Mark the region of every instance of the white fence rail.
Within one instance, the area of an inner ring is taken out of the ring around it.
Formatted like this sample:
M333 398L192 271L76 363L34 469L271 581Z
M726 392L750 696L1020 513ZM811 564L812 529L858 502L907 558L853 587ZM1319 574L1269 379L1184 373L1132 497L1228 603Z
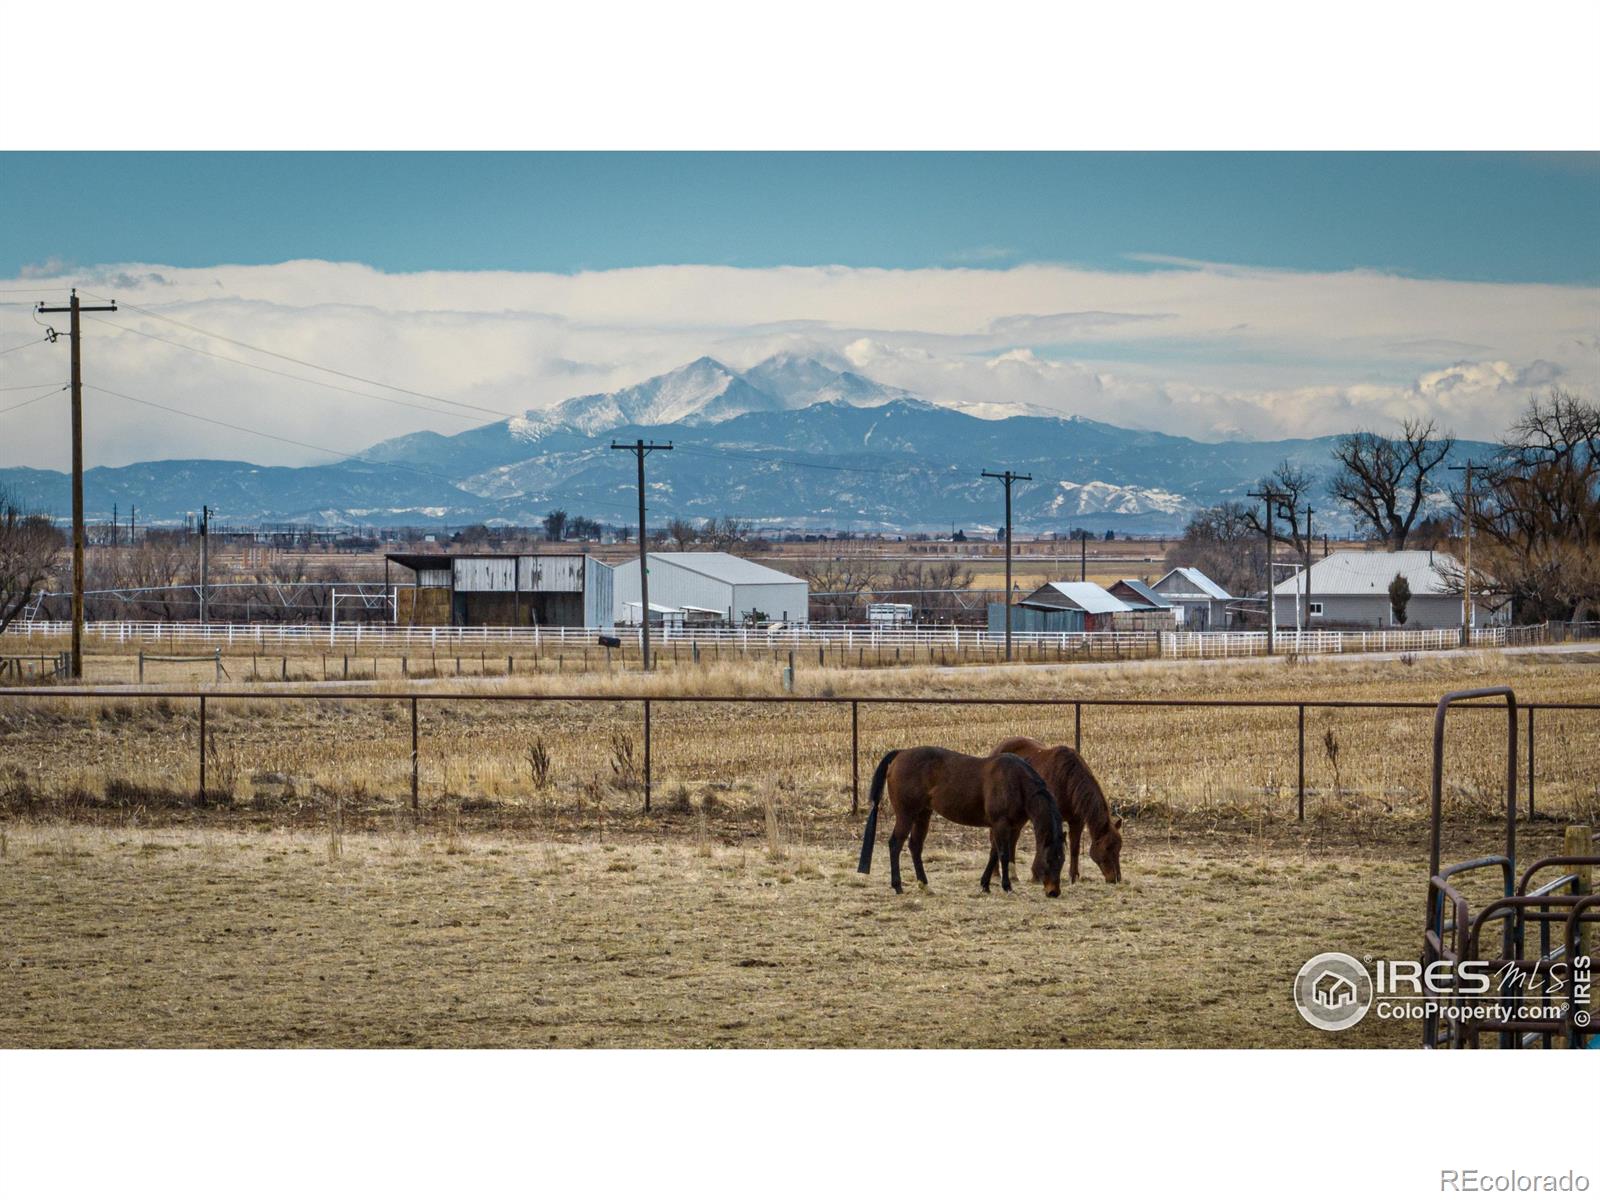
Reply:
M283 625L105 621L86 623L85 637L120 646L184 646L239 653L336 647L373 653L427 649L442 653L503 647L535 648L593 647L599 634L615 632L627 645L638 645L638 629L605 630L562 627L414 627L356 623ZM1003 649L1004 634L951 626L859 626L815 625L760 629L740 628L653 631L657 646L688 645L760 652L805 648L841 651L912 648L985 656ZM1266 655L1266 632L1153 632L1014 633L1013 643L1028 652L1090 657L1222 658ZM1427 651L1459 648L1459 629L1278 632L1273 649L1280 655ZM1600 623L1550 623L1536 626L1477 628L1471 644L1483 648L1600 639ZM58 621L16 621L6 630L6 639L40 640L68 637L71 624Z
M1274 649L1277 654L1329 654L1375 652L1410 652L1460 648L1462 632L1457 628L1417 630L1326 631L1279 631L1275 636ZM1162 656L1177 658L1218 658L1265 655L1268 651L1265 631L1176 633L1162 635ZM1511 644L1538 644L1548 640L1545 626L1508 627L1498 626L1473 629L1472 646L1483 648L1501 647Z
M385 649L523 647L594 646L602 633L619 637L630 646L641 640L637 628L598 629L571 627L420 627L354 623L289 625L103 621L85 623L85 637L119 645L193 645L247 653L257 650L340 646L372 652ZM681 645L762 650L809 647L830 649L927 648L987 652L1005 646L1004 634L953 626L835 626L814 625L773 628L652 629L652 642L657 646ZM1080 653L1152 658L1159 651L1156 632L1098 632L1094 633L1014 633L1014 645ZM59 621L17 621L5 634L28 639L69 637L71 623Z

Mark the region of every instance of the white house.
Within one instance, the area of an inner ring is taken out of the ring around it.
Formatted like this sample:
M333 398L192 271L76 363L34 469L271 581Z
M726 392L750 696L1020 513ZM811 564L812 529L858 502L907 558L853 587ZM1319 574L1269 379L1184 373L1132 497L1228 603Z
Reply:
M1448 553L1426 550L1397 551L1340 551L1314 563L1309 572L1309 627L1423 629L1460 627L1462 620L1462 596L1457 583L1461 574L1460 563ZM1297 607L1308 574L1302 570L1273 588L1278 627L1294 627ZM1503 594L1475 595L1473 618L1476 626L1509 624L1511 605ZM1397 620L1390 601L1389 586L1397 574L1405 576L1411 592L1403 626Z
M651 621L692 622L697 617L738 626L752 620L805 623L809 618L809 588L806 581L734 555L718 552L653 552L648 555ZM634 558L615 567L614 586L615 621L620 624L639 625L641 594L638 559Z

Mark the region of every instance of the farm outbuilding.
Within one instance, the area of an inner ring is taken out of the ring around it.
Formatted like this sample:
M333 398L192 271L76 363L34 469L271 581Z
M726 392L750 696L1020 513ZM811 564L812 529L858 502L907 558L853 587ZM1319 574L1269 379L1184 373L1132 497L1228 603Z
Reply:
M1096 632L1132 628L1127 619L1134 613L1130 605L1114 596L1099 584L1071 581L1046 583L1019 601L1013 611L1012 622L1013 632ZM989 628L996 633L1004 630L1005 612L1003 605L989 605Z
M613 625L613 567L583 554L469 555L399 553L386 555L388 562L414 572L415 586L397 590L396 622L405 625L523 626L553 626L609 628Z
M1232 622L1227 607L1236 599L1196 567L1175 567L1150 587L1173 609L1176 628L1190 632L1228 629Z
M684 623L712 621L735 625L757 622L807 623L809 616L809 586L806 581L751 561L721 552L659 552L648 554L650 599L652 624L674 611L683 614ZM639 624L641 593L638 559L631 559L615 568L614 619L618 624Z
M1462 621L1461 564L1449 553L1426 550L1337 552L1313 564L1308 575L1302 570L1273 589L1279 627L1293 626L1303 590L1309 578L1309 621L1312 628L1391 628L1424 629L1460 627ZM1508 625L1512 609L1504 594L1479 594L1474 597L1473 623L1477 626ZM1397 574L1406 577L1411 593L1403 626L1396 620L1388 589Z

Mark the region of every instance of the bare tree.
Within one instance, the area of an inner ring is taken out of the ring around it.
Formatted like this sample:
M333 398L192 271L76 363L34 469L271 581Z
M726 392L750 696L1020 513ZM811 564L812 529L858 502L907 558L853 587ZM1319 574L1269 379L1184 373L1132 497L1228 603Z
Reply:
M666 535L677 547L678 551L684 551L697 540L697 531L692 522L682 518L674 518L667 524Z
M546 514L543 520L543 524L546 536L549 541L560 542L566 533L568 518L566 511L561 509L555 509Z
M807 581L810 587L812 618L822 621L838 621L861 620L864 615L864 607L880 583L881 561L860 550L853 550L828 558L802 562L795 567Z
M1318 482L1315 474L1284 459L1269 475L1258 481L1257 491L1274 493L1284 498L1276 503L1293 515L1292 519L1275 511L1272 525L1273 541L1294 547L1297 557L1303 559L1307 553L1306 538L1300 522L1307 500ZM1243 510L1247 526L1259 536L1264 536L1267 528L1263 516L1251 506Z
M974 610L974 598L962 595L970 589L974 579L974 571L956 558L932 560L903 561L896 565L887 585L889 601L912 604L915 619L919 621L935 621L950 620Z
M1237 502L1226 502L1197 513L1191 518L1181 539L1170 546L1165 555L1165 565L1169 569L1181 566L1196 567L1234 595L1245 595L1260 587L1265 574L1265 560L1258 526L1250 509Z
M1437 432L1434 420L1406 419L1399 438L1388 438L1366 430L1341 437L1333 452L1338 467L1328 489L1335 497L1356 511L1363 526L1395 550L1403 549L1428 496L1430 476L1444 463L1455 443L1453 435Z
M0 486L0 633L30 604L34 596L55 573L60 563L65 542L63 536L46 515L26 507L6 490Z
M1600 407L1562 389L1553 389L1545 399L1535 398L1512 426L1493 461L1475 473L1472 505L1474 591L1491 587L1512 596L1519 620L1567 619L1576 611L1600 603ZM1453 496L1459 515L1468 512L1464 495Z

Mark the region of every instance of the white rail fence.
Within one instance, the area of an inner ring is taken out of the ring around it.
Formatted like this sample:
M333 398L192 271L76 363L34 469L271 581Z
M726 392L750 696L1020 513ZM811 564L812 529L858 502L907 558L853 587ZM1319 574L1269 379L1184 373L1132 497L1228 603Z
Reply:
M431 649L438 653L501 648L593 647L599 634L615 632L630 647L639 643L637 629L605 630L563 627L413 627L355 623L282 625L104 621L86 623L85 636L101 643L134 648L151 645L196 647L239 653L337 647L371 653ZM757 653L806 648L848 652L893 648L944 650L956 655L986 656L1003 650L1004 634L951 626L811 626L764 629L738 628L654 631L657 646L687 645ZM1013 642L1027 654L1117 658L1219 658L1263 656L1268 652L1266 632L1152 632L1014 633ZM1273 649L1280 655L1431 651L1460 648L1459 629L1277 632ZM1482 648L1600 639L1600 623L1551 623L1529 626L1474 629L1471 645ZM16 621L6 630L6 639L40 640L68 637L71 624L58 621Z
M593 647L601 634L620 637L626 645L637 646L641 637L637 628L397 626L358 623L285 625L102 621L85 623L85 637L117 645L195 645L247 653L257 650L341 646L369 651L436 648L440 651L497 647ZM1004 634L954 626L835 626L813 625L773 628L652 629L652 644L714 647L763 651L807 647L833 650L923 648L986 652L1004 648ZM1048 650L1152 658L1160 648L1156 632L1098 632L1094 633L1014 633L1013 644ZM61 621L17 621L5 633L27 639L69 637L70 623Z

